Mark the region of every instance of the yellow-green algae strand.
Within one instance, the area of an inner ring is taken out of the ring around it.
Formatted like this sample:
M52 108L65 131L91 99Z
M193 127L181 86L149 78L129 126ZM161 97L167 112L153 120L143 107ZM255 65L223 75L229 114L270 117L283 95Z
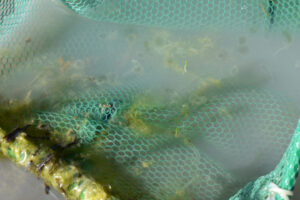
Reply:
M106 193L104 189L100 184L96 182L91 178L84 175L75 166L66 164L62 161L57 159L53 156L51 158L47 163L45 160L50 155L54 155L54 152L50 149L46 147L39 147L27 140L24 132L19 136L12 142L7 142L5 138L5 132L0 128L0 149L4 156L5 156L17 164L22 166L26 168L31 172L44 179L46 184L53 187L62 193L67 199L74 200L110 200L115 198ZM45 163L42 168L38 169L44 161Z

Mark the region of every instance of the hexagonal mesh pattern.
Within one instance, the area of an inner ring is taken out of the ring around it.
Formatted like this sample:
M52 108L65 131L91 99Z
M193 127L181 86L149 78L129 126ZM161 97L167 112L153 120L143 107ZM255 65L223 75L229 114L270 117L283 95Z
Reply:
M9 34L13 31L16 26L16 24L22 23L22 14L28 5L28 2L3 0L5 1L0 1L0 31L1 37L0 42L1 48L8 48L10 45L6 42L9 38ZM20 57L14 59L9 56L8 56L6 52L2 50L1 52L0 59L0 76L7 74L16 66L19 61ZM17 38L13 39L17 41Z
M279 162L282 154L287 147L293 134L298 117L300 112L290 102L268 90L251 88L243 88L232 85L207 95L207 101L201 104L194 104L191 100L187 107L182 108L181 100L172 106L165 102L160 105L148 103L141 104L139 100L145 95L142 91L129 86L136 95L128 96L130 89L124 87L107 87L97 94L92 92L93 99L87 95L62 105L60 111L51 113L43 112L37 114L36 122L43 124L63 134L73 133L84 143L88 143L96 151L104 153L105 157L113 162L133 178L133 180L121 177L115 178L112 184L118 191L124 199L136 198L141 199L181 199L185 197L191 199L223 199L232 195L247 182L265 173ZM118 106L111 106L118 111L104 119L101 113L102 105L97 102L116 102L116 96L112 93L118 93ZM233 171L230 166L235 166Z
M300 24L299 20L299 1L272 0L252 1L245 1L239 0L235 1L219 0L150 0L152 1L144 0L125 1L115 0L110 1L100 0L63 0L66 4L76 12L90 18L102 21L110 21L120 23L128 23L148 25L155 25L171 27L191 28L196 29L216 26L236 28L246 27L250 25L257 27L263 27L268 28L272 25L283 30L287 28L298 29Z
M51 111L36 112L35 123L48 127L57 139L62 140L77 138L84 145L88 145L91 150L105 156L113 165L111 170L102 169L103 180L107 179L113 190L123 199L158 200L171 199L220 200L231 196L238 192L233 199L267 199L268 190L267 185L272 181L284 188L291 190L294 183L295 172L299 167L299 147L299 128L290 147L275 171L263 177L278 162L291 139L300 113L293 104L270 90L254 88L244 88L233 84L223 90L203 95L190 94L174 103L167 102L155 103L143 100L148 98L143 90L149 89L138 81L118 86L97 87L80 95L76 95ZM173 28L193 29L226 28L240 29L245 28L291 30L299 29L300 5L298 0L263 0L259 1L195 0L61 0L70 8L79 14L96 20L128 24L150 25ZM3 78L18 66L35 67L48 67L59 66L59 72L63 72L70 65L80 68L77 60L84 59L93 53L107 50L101 37L97 35L102 27L79 24L79 28L73 24L73 13L58 12L58 8L48 10L48 5L56 1L26 0L0 0L0 84L6 81ZM70 27L71 36L64 36L64 31ZM248 182L257 179L242 190L237 191ZM53 21L43 19L44 15L53 16ZM61 46L53 44L61 42ZM112 181L108 176L115 177Z
M264 151L263 157L275 163L279 162L274 155L273 151L283 152L286 148L291 138L286 135L292 135L299 115L299 112L292 106L285 102L283 98L276 97L270 92L266 90L254 89L231 89L224 93L221 92L211 97L208 102L200 106L189 104L190 110L187 115L180 114L180 108L174 108L166 110L162 109L138 109L136 116L140 116L145 123L149 123L154 126L166 127L176 129L181 137L196 138L201 132L201 140L205 141L206 145L213 145L215 149L219 149L222 155L222 163L226 162L230 157L234 156L235 160L230 162L236 162L236 167L241 163L246 163L250 159L250 155L257 155ZM261 167L258 162L252 169Z
M110 119L115 113L120 112L129 105L129 104L137 93L138 87L131 86L133 87L128 87L125 89L121 89L117 87L113 88L104 88L97 91L91 93L87 93L86 95L80 97L79 99L73 100L66 105L62 108L62 112L65 113L80 117L83 115L89 115L89 117L102 121L106 121Z

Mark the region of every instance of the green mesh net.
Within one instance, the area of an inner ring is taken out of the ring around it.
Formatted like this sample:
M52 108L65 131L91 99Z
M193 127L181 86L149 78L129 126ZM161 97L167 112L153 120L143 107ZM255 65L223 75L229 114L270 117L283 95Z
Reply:
M104 21L108 21L120 23L130 23L148 25L157 25L170 27L199 29L202 28L209 28L217 26L221 26L235 28L247 27L250 25L267 28L271 25L276 27L298 29L299 27L299 1L293 1L266 0L260 1L239 1L213 0L201 1L193 0L189 1L183 0L165 1L161 0L145 1L147 0L137 1L130 1L126 2L120 1L114 1L96 0L92 1L78 0L63 0L64 3L78 13L93 19Z
M131 88L120 88L115 92L116 86L110 90L104 90L98 95L92 95L96 101L86 95L75 102L63 105L59 112L37 113L36 122L63 133L75 134L83 143L87 142L92 148L104 153L107 158L121 165L123 170L132 176L139 179L138 184L120 179L116 180L114 187L118 188L123 197L127 194L134 194L143 199L181 199L186 196L197 199L222 199L231 196L237 188L241 187L259 171L267 163L262 160L268 160L268 166L279 162L279 156L273 151L282 152L286 149L290 139L289 135L293 135L299 112L296 107L292 107L283 97L277 96L268 91L249 88L236 88L225 84L215 92L205 91L202 97L208 97L208 101L201 104L190 103L189 108L183 109L178 102L172 105L160 103L160 107L140 101L142 93L129 101L125 91L129 92ZM268 185L271 181L278 184L283 176L288 158L283 158L276 170L265 177L259 179L254 183L260 186L248 184L235 198L246 199L268 199ZM227 171L229 164L236 166L239 170ZM298 162L294 157L296 166L292 167L294 180ZM145 188L149 196L145 195L143 190L138 187ZM108 109L103 109L103 105L109 105ZM242 169L248 165L252 169ZM120 101L115 104L110 102L115 102L116 98ZM295 148L294 144L289 148ZM274 137L275 132L277 141Z
M188 31L209 30L213 29L222 32L222 30L277 31L282 32L287 41L291 40L290 32L297 32L300 25L300 1L266 0L257 1L177 0L65 0L61 1L31 0L0 1L0 97L8 98L12 102L24 97L26 103L33 101L32 112L25 120L34 121L34 125L51 132L51 140L63 143L78 140L82 148L82 153L69 155L66 159L72 163L78 163L84 172L93 174L101 184L109 184L113 189L113 193L121 199L162 200L169 199L216 200L223 199L238 200L261 199L265 200L284 199L287 195L281 194L293 190L299 168L300 128L297 124L300 117L300 111L296 103L248 71L236 72L236 68L230 71L230 75L225 71L212 72L215 67L201 77L199 68L189 73L190 64L187 59L199 56L204 65L210 66L206 56L207 51L218 52L219 65L226 65L226 53L216 48L209 37L187 41L175 40L164 29L178 31L184 34ZM143 44L147 57L136 51L138 33L132 26L145 27L164 28L161 32L153 31L149 33L153 47L147 40ZM243 37L239 39L240 54L247 54L246 41ZM152 56L158 54L162 55L164 64L152 62ZM121 40L115 30L120 26L122 34L126 35L126 42ZM130 58L133 54L145 63L151 63L143 68L141 62ZM167 69L155 68L151 65L166 65ZM163 79L165 73L176 82ZM126 69L130 66L135 66L127 75ZM113 68L114 65L123 65L123 68ZM119 53L120 57L108 57ZM113 28L106 25L114 22ZM276 189L287 190L279 193ZM93 155L92 163L88 158Z

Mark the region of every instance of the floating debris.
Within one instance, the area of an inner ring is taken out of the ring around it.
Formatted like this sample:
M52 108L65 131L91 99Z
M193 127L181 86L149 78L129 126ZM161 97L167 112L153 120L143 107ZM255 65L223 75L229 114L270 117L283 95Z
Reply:
M187 71L187 60L185 60L185 63L183 69L184 69L184 73L188 72Z

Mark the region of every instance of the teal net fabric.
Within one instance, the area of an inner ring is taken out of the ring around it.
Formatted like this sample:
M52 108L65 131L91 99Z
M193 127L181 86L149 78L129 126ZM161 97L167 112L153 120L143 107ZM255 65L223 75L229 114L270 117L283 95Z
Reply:
M293 190L295 183L297 175L298 177L299 165L299 149L300 123L298 123L298 127L295 131L293 138L288 148L281 161L278 165L275 170L266 175L261 177L256 180L249 183L235 195L229 199L231 200L254 199L267 199L270 195L270 183L274 183L284 189L289 190ZM275 193L273 193L273 198L282 199L282 197Z
M12 1L0 0L0 95L13 101L22 98L26 100L33 99L36 105L46 101L47 105L32 109L32 115L28 120L38 127L49 131L52 140L65 144L77 140L83 152L69 155L65 160L80 165L83 171L89 174L102 184L110 185L115 196L125 200L167 200L171 199L212 200L228 199L233 200L270 200L274 195L270 190L271 182L286 190L293 190L299 166L299 125L300 111L296 103L275 89L258 81L249 73L221 73L221 78L209 79L210 75L205 74L204 84L199 84L202 66L209 66L201 53L214 44L209 37L197 39L186 42L178 41L172 42L172 37L164 32L148 32L154 39L154 47L140 39L147 55L143 56L134 46L139 35L133 27L155 27L181 32L215 29L223 34L222 30L249 30L253 32L260 30L284 32L286 39L290 40L289 31L297 33L300 23L299 1L268 0L254 1L237 0L233 1L201 0L194 1L176 0L113 0L109 1L101 0L16 0ZM189 74L190 67L189 54L198 55L203 62L194 74ZM165 75L171 80L179 79L180 84L167 83L168 79L161 78L165 71L162 65L166 65L176 72ZM162 54L164 59L148 64L143 64L157 59L151 57L157 54ZM133 74L127 75L126 70L131 65L135 66ZM245 42L241 37L242 54L248 51L243 46ZM131 58L131 54L138 57L143 63ZM126 34L126 42L118 38ZM179 70L176 64L177 59L181 61ZM276 200L282 199L279 194L275 194ZM219 57L226 57L225 53L218 53ZM113 23L112 27L107 28L106 23ZM225 66L226 62L222 60L218 63ZM93 156L92 163L87 157ZM121 78L111 74L120 74ZM120 27L121 31L114 31ZM123 56L111 56L119 54Z
M251 25L258 27L269 28L271 24L276 27L278 27L282 30L287 28L294 29L299 29L299 1L266 0L260 1L233 1L219 0L201 1L193 0L189 1L183 0L170 0L166 1L160 0L146 1L148 0L120 1L116 0L112 1L98 0L93 1L79 0L63 0L65 4L81 15L100 21L109 21L119 23L130 23L144 25L156 25L165 27L197 29L203 28L222 27L239 28Z
M290 105L286 99L266 90L239 87L234 84L227 84L225 79L223 87L206 91L203 95L209 99L201 104L190 102L188 110L182 111L181 100L171 105L165 102L158 105L134 103L145 94L141 90L139 96L132 94L130 99L125 94L132 92L132 87L118 87L106 88L97 95L93 91L91 95L85 94L74 102L63 104L59 112L44 112L37 114L36 123L45 125L52 130L57 130L62 134L75 134L82 142L92 146L92 148L104 154L106 158L120 165L135 181L125 181L118 177L113 185L123 197L133 198L127 194L134 194L133 197L141 199L180 199L184 198L195 199L220 199L229 198L234 192L257 174L266 164L271 166L279 162L278 154L273 151L283 152L287 147L299 114L298 109ZM268 187L270 182L281 183L284 164L294 164L285 156L275 171L268 175L257 180L254 185L249 184L233 198L240 199L267 199L268 190L262 187ZM241 169L229 171L229 163ZM296 148L297 139L293 139L290 148ZM107 108L103 109L103 105L112 105ZM292 167L293 172L297 172L296 167ZM248 165L250 169L242 168ZM94 100L88 96L94 96ZM150 127L151 133L147 132ZM286 154L290 154L289 149ZM191 98L195 98L195 94Z

